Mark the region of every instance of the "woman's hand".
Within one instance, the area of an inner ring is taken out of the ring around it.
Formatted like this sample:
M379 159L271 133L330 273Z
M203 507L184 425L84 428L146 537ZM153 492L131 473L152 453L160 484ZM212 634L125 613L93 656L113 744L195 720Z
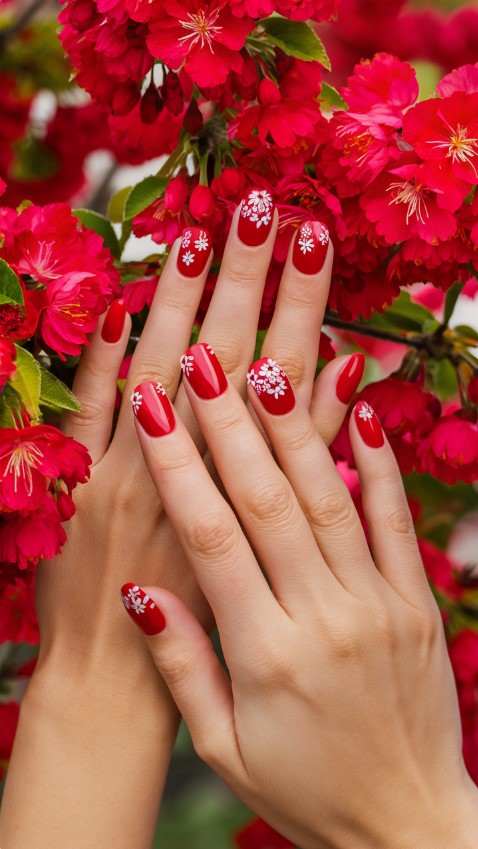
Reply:
M426 581L397 464L376 416L367 404L357 404L350 421L350 435L361 483L371 545L370 551L356 509L304 402L281 367L267 357L252 365L248 376L250 401L277 458L276 464L238 393L227 379L210 346L203 344L188 349L185 370L187 394L234 510L230 508L210 478L190 436L162 391L143 385L136 409L138 434L145 457L167 513L216 618L230 678L221 667L204 630L182 602L164 589L127 584L121 592L130 617L148 634L151 653L189 727L197 751L256 812L304 849L471 849L478 844L478 794L463 765L457 701L439 613Z

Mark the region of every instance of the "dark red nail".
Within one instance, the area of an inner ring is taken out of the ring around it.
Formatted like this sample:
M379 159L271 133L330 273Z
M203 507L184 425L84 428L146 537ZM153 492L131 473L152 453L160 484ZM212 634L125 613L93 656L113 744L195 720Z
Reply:
M177 259L177 267L181 274L187 277L192 278L197 277L204 271L212 250L212 243L210 235L206 229L199 227L189 227L183 231L181 243Z
M282 415L291 411L295 405L295 398L292 386L286 374L274 360L264 357L252 364L247 375L247 383L252 386L263 406L268 412L277 415Z
M237 230L239 238L245 245L252 247L262 245L266 240L270 232L273 220L274 204L272 196L269 191L259 188L254 188L249 190L243 199L241 204Z
M293 264L298 271L309 275L318 273L323 267L327 253L330 239L328 230L325 225L317 221L308 221L303 223L295 237L292 258Z
M204 343L197 343L189 348L182 356L180 362L181 368L187 380L197 395L202 399L212 399L217 397L225 391L228 385L227 379L220 363L211 347Z
M347 360L339 375L336 386L336 393L339 400L344 404L348 404L351 400L357 389L363 376L365 365L365 355L359 352L357 352L350 356Z
M367 402L361 401L354 407L354 415L358 430L363 440L367 446L374 448L381 447L384 443L384 437L382 428L379 420L376 414L372 408Z
M127 310L125 300L121 298L112 302L107 313L102 329L101 334L103 340L109 343L116 343L121 337L123 331L125 318Z
M166 625L166 621L164 616L156 604L142 588L130 582L123 585L121 589L121 597L126 610L130 616L146 635L150 636L158 634L163 631Z
M134 414L147 434L154 437L166 435L175 429L175 417L171 403L161 383L157 382L143 382L136 387L131 396L131 402Z

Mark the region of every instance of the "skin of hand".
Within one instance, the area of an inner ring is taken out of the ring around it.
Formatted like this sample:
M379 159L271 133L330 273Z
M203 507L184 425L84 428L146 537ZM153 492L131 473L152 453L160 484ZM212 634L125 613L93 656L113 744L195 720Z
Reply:
M213 623L211 611L182 550L148 472L136 435L129 397L135 385L158 377L169 393L207 465L212 465L183 386L178 389L180 356L187 345L210 261L197 277L181 275L175 266L182 247L178 239L162 273L151 311L133 357L113 438L111 433L118 372L132 327L128 315L117 343L102 339L103 316L78 367L73 388L82 403L82 413L65 417L61 429L86 445L93 459L90 481L75 492L76 514L68 524L68 540L61 556L38 566L36 588L41 635L40 658L24 699L1 811L1 836L3 849L64 849L65 845L88 849L145 849L150 846L178 722L177 709L155 667L145 641L126 618L116 589L128 578L142 584L159 583L180 598L207 630ZM245 372L253 354L264 283L277 227L276 213L264 244L251 248L238 237L239 208L234 215L218 282L200 334L215 345L231 381L245 398ZM278 351L293 374L304 404L320 409L313 385L321 322L328 292L332 259L331 246L321 272L300 276L289 263L282 278L277 304L262 350ZM333 438L346 407L336 400L324 411L324 439ZM348 358L338 358L321 375L322 384L332 383Z
M177 415L168 434L150 435L136 419L139 439L150 471L185 554L214 613L229 675L221 666L201 625L179 599L163 588L124 586L122 591L129 616L146 631L153 658L188 725L197 751L248 805L303 849L467 849L478 846L478 791L467 774L461 754L461 735L457 699L440 616L425 576L398 467L379 422L369 405L357 404L350 420L350 436L361 484L370 542L368 546L356 509L319 432L322 415L311 415L298 390L292 409L293 383L277 365L262 361L249 372L249 401L271 444L271 454L239 394L226 379L217 360L212 366L216 376L215 393L206 398L196 372L214 357L204 344L189 349L192 367L184 382L193 411L205 437L232 509L211 480L187 430ZM133 606L146 592L154 605L146 619ZM164 396L157 401L164 409L169 402Z

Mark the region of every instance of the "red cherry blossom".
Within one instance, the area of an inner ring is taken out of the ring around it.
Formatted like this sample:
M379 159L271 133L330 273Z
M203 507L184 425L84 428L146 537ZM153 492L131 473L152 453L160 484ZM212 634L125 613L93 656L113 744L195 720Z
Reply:
M265 78L260 82L258 96L259 104L251 106L239 114L229 128L230 137L237 137L239 141L247 145L251 135L256 128L261 144L265 145L271 140L281 148L287 148L295 145L298 137L311 135L321 116L318 104L315 100L294 100L290 98L283 98L279 89L270 79Z
M467 768L473 780L478 784L478 633L465 628L450 641L449 652L457 687L463 733L463 752Z
M478 480L478 424L463 417L458 413L452 413L441 418L435 425L429 433L418 445L417 451L422 470L449 484L453 484L459 481L467 483L472 483Z
M156 274L152 276L143 278L125 284L122 290L122 296L126 303L127 310L131 314L139 313L145 306L150 307L156 290L159 278Z
M0 336L0 394L8 380L15 371L16 350L14 344L10 339Z
M342 93L351 111L368 115L370 119L378 123L397 128L401 126L403 112L417 100L419 90L415 71L409 63L401 61L394 56L384 53L379 53L371 60L364 60L354 68L354 73L348 80L347 87L342 89Z
M0 564L15 564L22 570L30 569L36 565L41 558L51 559L60 553L63 545L66 541L66 532L62 525L63 518L59 514L57 505L51 493L47 493L40 507L36 510L27 511L23 510L10 513L3 513L0 525Z
M437 93L443 97L449 96L456 91L461 91L470 94L478 92L478 63L473 65L469 64L460 66L444 77L437 86Z
M16 643L23 642L36 645L39 641L39 634L38 623L35 610L35 604L33 576L29 574L26 578L6 588L0 597L0 643L7 641Z
M19 717L20 707L17 702L11 700L6 702L0 702L0 781L5 775L6 765L10 757Z
M444 551L438 548L428 540L423 539L419 539L419 547L425 569L428 577L436 589L451 599L458 599L462 597L465 589L459 584L459 570L457 566L447 555Z

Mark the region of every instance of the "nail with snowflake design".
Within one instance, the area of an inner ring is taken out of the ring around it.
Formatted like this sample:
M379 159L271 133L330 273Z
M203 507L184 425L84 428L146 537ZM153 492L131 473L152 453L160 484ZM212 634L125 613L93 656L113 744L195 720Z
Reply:
M139 586L130 582L123 585L121 589L121 596L125 609L133 620L141 629L146 635L151 636L158 634L163 631L166 625L166 621L164 616L156 604L144 590Z
M258 246L264 244L270 232L273 223L274 205L272 195L266 189L254 188L248 191L241 203L237 230L239 238L245 245L252 247Z
M222 367L211 346L205 343L197 343L189 348L181 357L180 366L187 381L198 397L204 400L208 400L218 397L226 390L228 385L227 378Z
M210 235L208 231L201 227L188 227L183 232L177 259L177 268L182 275L189 278L194 278L199 276L204 271L212 251L212 243Z
M357 403L354 409L354 417L360 435L367 446L373 448L378 448L384 445L384 434L379 419L371 406L366 402L362 401Z
M307 221L302 224L295 237L292 256L293 265L299 271L304 274L310 275L319 273L324 265L328 250L329 240L330 242L329 232L326 226L320 222L316 221Z
M167 435L175 429L175 417L171 403L161 383L157 382L144 382L136 386L130 398L134 414L145 432L150 436L155 437Z
M253 388L265 410L274 415L283 415L291 411L295 406L295 395L291 384L286 374L275 360L265 357L252 364L247 375L247 383Z

